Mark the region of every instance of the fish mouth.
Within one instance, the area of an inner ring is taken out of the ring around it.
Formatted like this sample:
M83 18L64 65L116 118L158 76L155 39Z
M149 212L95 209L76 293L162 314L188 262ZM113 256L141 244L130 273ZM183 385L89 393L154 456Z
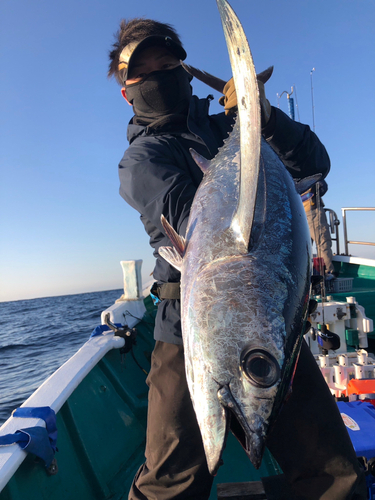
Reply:
M255 468L258 470L261 464L265 448L266 434L266 425L262 418L256 415L254 417L250 425L230 392L229 386L223 386L218 392L218 398L221 405L225 408L229 424L228 426L243 448Z

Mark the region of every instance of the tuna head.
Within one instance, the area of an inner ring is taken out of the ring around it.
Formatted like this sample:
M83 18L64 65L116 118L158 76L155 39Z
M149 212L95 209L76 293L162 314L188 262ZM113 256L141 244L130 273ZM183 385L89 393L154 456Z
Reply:
M280 278L250 257L239 256L213 263L196 276L189 299L189 309L183 319L185 347L189 354L186 358L186 369L189 386L204 444L209 468L212 474L216 473L225 444L228 429L235 433L256 469L260 466L265 444L265 440L279 386L282 380L282 372L284 364L285 326L283 307L287 291L283 285L275 286L275 279ZM202 297L207 297L207 301L202 301Z

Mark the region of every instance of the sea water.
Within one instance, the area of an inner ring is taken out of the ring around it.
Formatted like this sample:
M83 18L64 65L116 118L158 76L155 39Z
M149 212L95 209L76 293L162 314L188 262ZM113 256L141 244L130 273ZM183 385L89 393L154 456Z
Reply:
M10 416L12 411L25 401L49 376L75 353L89 338L94 328L101 323L101 312L114 303L122 294L122 290L107 291L7 302L0 302L0 426Z

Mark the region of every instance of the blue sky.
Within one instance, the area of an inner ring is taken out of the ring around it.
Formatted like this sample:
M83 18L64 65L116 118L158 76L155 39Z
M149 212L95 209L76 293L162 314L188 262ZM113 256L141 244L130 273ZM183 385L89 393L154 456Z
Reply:
M154 260L137 213L119 197L117 166L127 145L126 129L132 110L122 98L117 83L107 80L108 53L121 18L148 17L173 24L180 34L188 54L186 62L228 80L231 72L218 11L214 0L139 0L135 2L114 0L64 0L2 0L0 7L1 116L0 125L0 301L122 288L120 260L143 259L144 281L148 279ZM332 164L325 203L341 217L341 206L375 206L374 129L375 101L375 4L373 0L334 0L274 1L232 0L231 4L243 23L258 72L271 65L275 66L274 75L265 88L272 106L278 104L277 94L296 86L300 121L312 125L310 73L315 66L313 76L316 131L328 150ZM349 214L349 238L355 240L375 240L375 214L366 213L362 218ZM212 91L199 82L192 81L195 93L203 98ZM364 247L366 255L375 257L375 247ZM280 108L287 112L286 95L280 99ZM211 108L213 113L222 110L215 100ZM361 251L352 246L352 254Z

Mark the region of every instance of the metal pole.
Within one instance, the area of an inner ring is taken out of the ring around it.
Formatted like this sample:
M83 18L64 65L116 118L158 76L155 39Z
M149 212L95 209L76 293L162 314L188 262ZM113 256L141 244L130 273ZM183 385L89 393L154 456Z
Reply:
M296 87L295 85L292 87L295 93L296 105L298 120L299 122L300 120L300 118L299 109L297 95Z
M339 231L338 228L340 221L339 221L336 213L331 209L324 208L324 209L326 216L328 212L329 218L329 222L330 232L336 237L331 240L336 242L336 255L340 255Z
M314 71L315 71L315 68L313 68L310 73L311 86L311 90L312 106L312 110L313 128L314 133L315 131L315 124L314 107L314 103L313 86L313 80L312 76Z
M345 255L349 255L348 250L347 232L346 217L346 209L344 208L342 208L342 212L343 226L344 239Z

